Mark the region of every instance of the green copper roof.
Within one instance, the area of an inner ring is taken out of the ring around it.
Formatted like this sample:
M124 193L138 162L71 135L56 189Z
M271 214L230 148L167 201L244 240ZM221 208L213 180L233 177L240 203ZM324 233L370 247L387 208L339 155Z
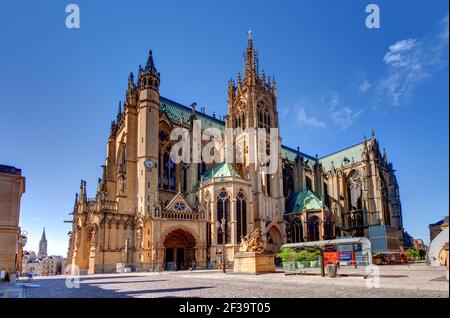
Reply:
M242 178L239 174L233 167L230 163L226 162L223 162L219 164L208 170L203 173L203 181L207 181L213 178L230 177Z
M283 159L287 159L289 161L294 162L296 158L298 153L297 150L295 150L287 146L282 145L281 148L281 156ZM307 165L312 166L313 166L317 159L302 152L299 152L300 154L304 159Z
M291 213L296 213L301 212L305 210L318 210L322 208L322 202L310 189L305 189L299 192L294 192L289 195L286 200L285 212L286 214Z
M184 122L190 124L190 117L192 113L192 109L190 108L163 97L160 97L160 111L166 113L171 120L179 122L182 118ZM212 128L216 128L222 130L226 127L224 122L213 117L200 112L196 112L196 116L198 120L201 120L201 129Z
M364 149L364 143L360 143L355 145L339 151L324 157L320 158L319 161L322 165L323 171L327 172L331 170L333 164L336 169L342 166L350 165L354 162L359 162L362 160L362 156Z
M317 159L304 153L300 152L308 166L312 167L318 160L322 165L324 171L330 171L332 161L336 168L347 165L352 163L352 161L357 162L361 160L363 149L363 142L354 146L342 150L321 158ZM178 122L182 120L189 125L192 112L191 108L178 103L164 97L160 97L160 108L161 112L165 112L171 120ZM196 116L198 120L201 120L201 128L204 129L212 127L217 129L224 130L225 126L225 122L201 112L196 112ZM289 147L282 145L281 148L281 157L289 161L294 162L297 156L297 151Z

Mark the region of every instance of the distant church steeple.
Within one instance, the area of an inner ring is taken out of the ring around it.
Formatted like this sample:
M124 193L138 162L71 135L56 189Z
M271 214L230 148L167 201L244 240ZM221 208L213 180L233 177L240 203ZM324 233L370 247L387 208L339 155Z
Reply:
M47 243L45 231L45 227L43 230L43 231L39 244L38 258L44 258L48 256L47 253Z

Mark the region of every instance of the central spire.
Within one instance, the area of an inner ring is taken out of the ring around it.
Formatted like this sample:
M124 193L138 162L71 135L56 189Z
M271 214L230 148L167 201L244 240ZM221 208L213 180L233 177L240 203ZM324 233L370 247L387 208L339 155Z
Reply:
M244 55L245 68L244 81L247 85L250 85L255 84L258 79L258 71L257 67L258 63L258 56L257 52L255 52L253 45L252 35L252 31L250 29L248 32L248 42L247 51Z

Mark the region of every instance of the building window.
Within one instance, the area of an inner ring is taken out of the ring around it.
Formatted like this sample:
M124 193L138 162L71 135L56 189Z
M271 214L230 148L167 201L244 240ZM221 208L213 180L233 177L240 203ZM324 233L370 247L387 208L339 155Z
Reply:
M357 171L353 171L350 175L347 183L347 187L348 203L349 211L362 210L362 196L361 179L359 174Z
M326 207L330 208L331 204L330 199L330 197L328 193L328 187L327 183L324 182L323 184L324 194L324 198L325 202L324 202Z
M231 240L231 230L229 225L230 219L230 199L228 193L224 190L219 193L217 200L217 219L220 224L225 217L225 244L229 244ZM218 232L218 244L223 244L223 239L222 229L219 225Z
M283 193L285 197L289 196L290 193L294 192L293 171L293 167L290 165L287 164L283 165Z
M167 151L163 156L162 175L162 189L168 190L175 191L176 187L176 166L174 162L170 159L170 155Z
M312 183L311 179L307 176L305 178L306 184L306 188L312 191Z
M236 209L237 231L237 239L240 240L241 236L246 236L247 234L247 208L246 199L244 194L241 190L237 195L236 202Z
M308 219L308 241L319 241L320 239L319 232L320 220L316 215L312 216Z
M299 217L294 217L291 221L289 225L289 235L290 243L296 243L303 242L303 230L302 223Z

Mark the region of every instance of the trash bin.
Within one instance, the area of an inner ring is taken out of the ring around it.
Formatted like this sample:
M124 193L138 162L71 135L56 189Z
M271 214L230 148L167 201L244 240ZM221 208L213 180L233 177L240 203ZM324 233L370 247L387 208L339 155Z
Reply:
M333 264L329 264L328 266L327 264L327 269L328 277L335 278L337 275L337 265Z

